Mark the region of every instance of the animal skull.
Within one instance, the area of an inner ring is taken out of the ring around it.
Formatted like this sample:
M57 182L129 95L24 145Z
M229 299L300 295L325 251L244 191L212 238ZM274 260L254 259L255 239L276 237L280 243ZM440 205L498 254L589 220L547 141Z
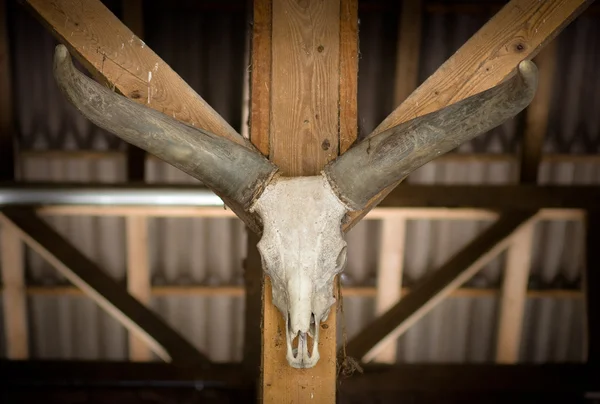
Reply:
M280 177L270 183L251 209L261 217L263 224L263 234L258 246L262 259L265 272L271 278L274 304L280 310L286 321L287 359L291 366L299 368L308 368L314 366L319 359L318 344L319 322L326 320L331 306L336 301L333 297L333 285L334 277L343 270L346 262L346 244L341 227L342 220L348 210L335 194L324 176L290 178ZM309 335L314 340L310 350L308 344ZM297 339L297 349L293 348L294 339Z
M200 129L190 126L115 93L93 81L74 68L66 48L60 44L55 51L54 72L57 83L67 98L91 121L125 140L157 156L200 180L226 201L234 201L246 211L258 215L263 222L262 237L258 246L262 257L264 271L271 277L273 286L273 301L286 319L287 357L290 366L307 369L318 362L319 323L326 319L333 302L333 278L344 269L346 258L346 245L341 225L346 212L364 209L373 197L385 188L397 183L420 166L512 118L531 102L537 86L537 69L531 61L521 61L515 74L497 86L434 112L414 119L373 136L359 143L325 167L319 176L288 178L279 175L278 168L263 156L246 140L240 137L237 143Z

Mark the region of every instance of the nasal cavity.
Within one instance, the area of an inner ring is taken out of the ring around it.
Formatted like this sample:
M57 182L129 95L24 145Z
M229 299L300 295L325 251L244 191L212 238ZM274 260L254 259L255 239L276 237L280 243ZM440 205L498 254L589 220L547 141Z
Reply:
M314 348L314 338L317 326L315 317L314 313L311 313L311 317L309 331L308 333L303 333L300 331L295 332L292 328L290 323L288 330L289 334L294 336L292 343L292 351L294 358L298 358L298 347L304 339L305 341L304 345L308 352L308 356L312 357L313 352Z

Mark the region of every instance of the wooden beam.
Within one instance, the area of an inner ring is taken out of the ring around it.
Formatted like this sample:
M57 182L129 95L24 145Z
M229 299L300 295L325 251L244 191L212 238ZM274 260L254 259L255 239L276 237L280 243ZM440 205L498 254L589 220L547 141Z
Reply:
M26 289L25 285L24 252L23 244L19 237L17 230L9 224L5 224L0 227L0 268L2 272L4 329L6 345L6 356L10 359L29 359L29 338Z
M514 233L533 221L535 217L535 212L514 212L502 214L496 222L452 257L433 275L425 279L393 307L384 314L369 324L348 343L347 349L348 355L367 361L372 360L386 342L399 336L440 302L453 290L458 288L492 260L503 250L507 247Z
M98 151L88 150L30 150L19 150L18 157L22 159L33 159L37 158L71 160L120 160L126 157L125 153L115 150ZM485 163L494 163L515 164L520 162L519 158L516 154L506 153L458 153L454 152L443 155L435 159L434 163L470 163L474 162ZM583 154L549 153L542 155L541 163L546 164L566 163L593 164L600 164L600 155L596 154ZM148 153L146 157L149 160L157 160L158 158Z
M36 208L36 212L43 216L87 216L108 217L131 216L166 217L190 217L233 218L237 217L232 212L219 208L179 207L153 207L105 206L71 205L73 206L47 206ZM403 217L409 220L494 220L500 215L491 208L456 208L434 207L391 207L387 208L375 208L364 218L368 220L379 220L392 217ZM585 215L583 209L568 208L562 209L558 208L540 209L539 214L539 220L553 220L582 221Z
M387 397L398 397L389 394L404 392L420 393L417 397L424 393L440 392L445 394L462 392L467 393L488 393L480 402L490 402L497 403L496 398L512 393L579 393L579 401L552 401L553 403L562 402L583 403L582 399L586 393L596 391L600 388L600 367L581 364L533 364L511 365L479 364L404 364L395 366L369 365L364 366L364 372L340 383L341 396L356 399L358 394L388 393ZM434 403L461 403L470 396L466 394L451 401L443 400ZM409 402L426 403L426 400L409 400ZM538 402L526 400L524 402Z
M166 114L190 125L201 128L248 147L247 142L168 65L114 15L98 0L87 0L83 8L79 0L24 0L23 2L42 22L54 35L57 39L68 47L70 51L97 80L104 83L130 99ZM260 233L260 227L255 217L245 212L241 206L227 200L227 204L252 230Z
M192 345L124 290L120 285L80 252L32 211L26 208L7 208L0 210L0 222L4 225L13 226L24 241L72 283L81 289L98 304L130 331L137 333L152 349L162 360L205 366L209 364L208 359L196 350Z
M16 144L14 122L11 67L11 63L8 30L8 4L7 0L0 0L0 181L12 181L15 177L15 164Z
M391 217L382 219L381 238L379 256L377 284L376 314L381 315L396 303L401 296L398 286L402 284L402 276L404 260L404 248L406 232L406 219L399 217ZM422 0L403 0L402 4L399 22L394 95L394 104L398 105L408 97L417 86L418 81L419 61L421 37L422 5ZM393 339L376 357L375 361L383 363L395 363L397 356L397 340Z
M597 206L597 202L600 198L600 186L547 186L525 185L455 185L448 186L442 185L431 186L425 185L401 185L378 205L383 208L390 207L422 207L483 208L497 210L537 210L543 208L567 208L592 209Z
M420 62L421 31L423 7L423 0L403 0L402 2L398 33L398 44L396 60L394 99L394 105L399 105L408 98L413 91L417 88Z
M537 0L512 0L505 6L472 37L374 130L371 136L414 118L430 113L499 84L514 70L520 61L533 58L543 47L557 35L590 4L591 0L557 0L541 2ZM348 230L391 191L395 188L396 184L377 195L363 211L351 213L345 226Z
M412 392L416 395L406 401L412 403L424 403L423 394L434 391L446 394L463 393L463 398L469 398L471 394L486 394L493 397L493 403L504 402L496 399L514 393L550 393L554 394L579 393L579 400L562 402L581 403L583 395L600 390L600 367L591 365L571 364L528 364L504 366L489 364L407 364L392 366L364 366L364 374L356 374L351 378L341 381L339 385L341 402L356 402L359 395L368 394L367 400L357 402L372 402L378 393L388 399L375 402L400 402L395 394ZM0 387L10 390L28 390L44 386L43 392L56 387L72 386L99 391L103 388L116 388L127 391L126 386L133 386L135 390L158 385L171 388L194 389L200 384L207 389L252 389L253 379L247 377L239 363L214 364L212 369L206 370L190 367L180 367L163 363L104 362L86 361L5 361L0 361L0 369L4 377L0 379ZM440 400L435 402L464 403L459 399L450 401ZM130 402L125 399L117 402ZM485 399L478 402L491 402Z
M508 249L499 310L498 328L496 342L496 362L506 364L512 364L518 362L521 344L522 330L525 312L527 287L532 260L534 236L534 223L523 228L513 239L512 244ZM520 182L527 184L536 184L543 150L544 140L546 136L556 61L556 41L552 41L535 59L539 72L540 77L536 94L532 102L526 110L521 156Z
M285 175L293 176L318 174L325 164L338 156L341 150L346 150L354 141L357 135L356 102L358 46L357 39L357 0L343 0L324 2L306 2L258 0L254 2L252 83L251 140L260 150L279 166ZM314 368L301 370L291 368L285 359L286 345L281 343L286 328L282 316L272 303L270 280L266 278L263 290L264 309L263 314L263 337L261 395L263 402L302 402L335 403L336 379L336 308L332 308L327 322L321 325L319 349L320 361Z
M202 285L161 285L150 288L152 296L164 297L169 296L186 296L221 297L225 296L236 297L244 297L246 293L245 287L237 285L210 286ZM84 296L84 292L74 286L68 285L49 286L29 285L25 289L28 296ZM538 289L527 291L527 299L584 299L584 293L578 289ZM453 298L498 298L502 289L492 288L483 288L463 287L452 291L448 297ZM348 297L373 298L377 297L377 288L373 286L351 286L342 288L343 296ZM401 295L405 295L411 292L411 288L403 287L397 292Z
M144 36L144 25L143 0L122 0L122 19L124 23L139 39L143 40ZM131 182L143 182L145 179L145 166L146 152L142 149L127 143L127 180Z
M539 69L539 79L537 91L535 96L531 103L525 111L525 123L521 154L520 181L523 183L537 183L539 167L542 159L544 141L547 133L551 103L553 94L553 86L555 82L555 74L557 58L557 45L556 41L552 41L548 45L534 60Z
M245 297L244 347L243 362L246 370L258 380L260 380L262 337L263 295L263 277L262 261L257 246L259 238L254 232L248 232L247 251L247 255L244 261L244 281L245 287L241 291Z
M382 220L381 238L378 265L376 307L376 314L380 315L384 313L398 302L401 296L401 291L402 279L405 255L404 253L405 249L406 229L407 221L403 218L388 218ZM387 363L395 363L397 356L397 339L389 340L389 345L382 347L380 352L375 358L376 362ZM344 293L345 297L349 296Z
M504 364L513 364L518 362L520 352L522 331L527 297L527 288L532 259L535 226L532 222L516 233L508 250L499 305L498 328L496 342L496 362Z
M150 269L148 246L148 222L146 217L140 216L131 216L126 218L127 244L127 291L142 304L146 306L150 306L151 294ZM129 358L133 361L148 361L152 359L152 353L145 341L135 333L129 332Z
M586 228L586 245L585 249L586 259L586 264L584 276L584 284L587 320L586 325L586 358L589 364L600 364L600 247L600 210L592 210L587 213Z

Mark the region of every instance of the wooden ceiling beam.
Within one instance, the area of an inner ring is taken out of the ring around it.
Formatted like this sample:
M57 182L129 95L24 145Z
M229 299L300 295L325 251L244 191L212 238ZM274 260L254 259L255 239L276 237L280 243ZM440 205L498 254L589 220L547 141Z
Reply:
M533 58L543 47L557 35L593 1L589 0L550 0L541 2L537 0L512 0L505 6L472 37L378 126L369 136L373 136L385 130L417 117L430 113L486 90L502 82L516 67L523 60ZM346 231L350 228L392 191L398 184L389 187L376 196L366 208L350 215L345 225Z
M23 2L57 39L68 47L72 55L81 62L94 78L134 101L161 112L185 123L211 132L247 147L253 147L240 135L199 95L167 64L98 0L86 0L85 6L78 0L23 0ZM256 217L245 212L242 207L232 201L224 201L253 231L261 233Z
M72 283L83 291L112 316L130 331L135 333L147 343L157 355L164 360L182 364L190 364L202 366L210 366L210 361L187 341L152 312L125 291L122 286L86 257L69 242L34 213L30 208L5 208L0 211L0 223L15 229L20 238Z
M514 212L512 213L503 213L497 221L452 257L434 273L415 286L412 291L386 312L364 327L348 344L346 350L349 355L359 360L370 361L374 358L387 341L397 338L438 304L454 290L458 288L491 261L503 250L508 246L514 233L535 220L536 212Z

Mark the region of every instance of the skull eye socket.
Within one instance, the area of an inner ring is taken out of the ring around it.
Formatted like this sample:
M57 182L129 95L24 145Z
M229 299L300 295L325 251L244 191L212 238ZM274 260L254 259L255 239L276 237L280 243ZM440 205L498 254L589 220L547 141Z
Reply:
M346 250L347 250L346 246L344 246L338 255L336 262L336 266L338 270L344 267L346 263L346 257L347 259Z

